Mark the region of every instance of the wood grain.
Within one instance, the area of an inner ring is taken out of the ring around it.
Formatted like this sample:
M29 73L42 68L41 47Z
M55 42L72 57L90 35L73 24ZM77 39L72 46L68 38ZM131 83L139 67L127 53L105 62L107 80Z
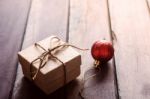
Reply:
M69 39L69 43L70 43L83 48L88 48L90 49L92 45L95 41L100 40L105 38L106 40L111 41L110 28L108 16L108 11L107 4L106 0L71 0L70 11ZM78 79L78 87L74 88L77 90L70 90L70 92L69 99L79 99L78 95L77 95L79 91L82 87L81 85L83 77L85 75L85 79L92 75L97 74L96 76L87 80L85 84L84 85L83 96L87 99L116 99L117 95L116 93L116 89L114 71L114 67L113 60L112 60L107 64L103 66L102 66L100 71L97 71L93 69L93 61L94 63L90 50L88 51L82 52L82 62L81 75ZM74 93L74 95L71 94Z
M25 36L22 49L23 49L36 42L45 38L46 37L53 35L55 35L64 40L65 41L66 41L68 21L68 0L33 0L30 12ZM15 86L13 92L12 99L53 99L61 99L65 98L64 93L64 88L62 88L54 93L48 96L47 96L40 90L31 83L31 82L24 78L22 72L20 64L18 68L17 78L15 84Z
M0 3L0 99L8 99L12 89L14 82L16 74L17 62L17 52L20 50L23 36L26 25L27 16L30 5L30 0L1 0Z
M149 68L150 60L150 46L149 42L150 34L150 18L149 14L145 0L109 0L111 18L112 24L112 28L116 34L117 40L118 41L114 43L115 45L115 51L116 64L118 81L119 93L121 99L149 99L150 97L150 66Z

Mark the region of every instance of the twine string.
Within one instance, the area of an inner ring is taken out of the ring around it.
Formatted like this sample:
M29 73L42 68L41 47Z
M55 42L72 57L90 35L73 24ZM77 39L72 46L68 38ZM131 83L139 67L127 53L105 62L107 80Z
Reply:
M70 47L68 46L81 50L85 51L83 50L89 50L87 49L83 49L70 44L65 43L60 45L60 41L62 41L57 37L52 37L50 40L50 47L52 42L52 40L55 39L57 40L57 45L56 46L52 48L48 48L48 50L47 50L39 44L37 43L35 43L35 46L42 49L44 51L40 56L33 60L30 64L30 72L31 76L30 74L32 80L34 81L39 73L39 72L46 64L49 60L51 58L53 58L60 62L63 66L64 72L64 78L65 76L64 84L65 84L67 80L66 77L66 68L64 67L66 67L64 62L62 61L57 57L53 54L52 53L52 52L57 50L60 49L64 48L65 47ZM33 64L36 62L39 61L39 65L36 71L33 72L32 69Z

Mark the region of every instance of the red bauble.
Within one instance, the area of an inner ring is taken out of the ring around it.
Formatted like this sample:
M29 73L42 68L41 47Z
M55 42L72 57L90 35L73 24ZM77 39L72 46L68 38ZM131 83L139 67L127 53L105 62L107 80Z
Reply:
M114 53L114 49L111 43L105 40L100 40L102 41L96 41L93 45L91 51L91 53L93 57L96 61L100 61L100 63L106 63L107 62L113 57Z

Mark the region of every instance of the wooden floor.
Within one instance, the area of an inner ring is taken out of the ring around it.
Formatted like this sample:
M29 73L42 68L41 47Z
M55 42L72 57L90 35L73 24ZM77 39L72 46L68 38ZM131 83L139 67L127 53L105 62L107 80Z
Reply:
M84 85L83 96L87 99L150 99L150 0L0 0L0 99L81 99L79 92L83 87L82 78L87 78L92 75L96 73L96 76L86 81ZM109 41L112 42L115 49L115 54L114 58L110 61L99 71L93 70L93 64L94 60L91 56L90 50L85 52L79 52L82 54L82 58L81 75L77 79L66 85L66 86L47 96L29 81L23 77L23 76L20 64L18 64L17 53L20 50L26 48L30 45L51 35L55 35L67 42L74 45L78 46L82 48L91 48L92 44L97 40L100 40L104 38Z

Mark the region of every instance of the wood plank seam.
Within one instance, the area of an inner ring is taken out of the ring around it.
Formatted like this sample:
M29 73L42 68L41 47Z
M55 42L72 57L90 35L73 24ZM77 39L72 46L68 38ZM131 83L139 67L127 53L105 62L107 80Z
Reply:
M70 0L68 0L68 6L67 4L68 9L67 7L68 11L67 18L66 31L66 42L69 43L69 34L70 20ZM67 96L68 92L67 94L68 90L68 86L67 85L63 87L63 94L64 92L63 98L66 98L67 99Z
M25 35L28 22L29 17L32 4L32 1L34 0L30 0L29 6L27 14L26 21L24 29L24 32L22 38L21 44L19 49L21 50L22 48L23 43ZM13 82L14 82L12 86L11 91L9 95L9 99L12 99L13 90L14 88L16 79L18 67L19 65L19 63L17 61L16 68L16 72L15 77Z
M66 29L67 27L66 32L66 42L69 42L69 34L70 22L70 7L71 9L70 4L70 0L68 0L68 11L67 24Z
M109 32L111 37L110 38L113 45L114 47L114 40L117 40L117 38L114 31L112 29L111 17L110 12L109 4L109 0L106 0L107 6L108 18ZM116 94L115 92L116 98L116 99L120 99L119 93L118 82L117 74L116 69L115 56L113 58L113 62L112 63L114 67L114 80L115 78L114 84L116 88L115 87Z
M145 0L147 7L149 15L150 15L150 8L149 1L147 0Z

